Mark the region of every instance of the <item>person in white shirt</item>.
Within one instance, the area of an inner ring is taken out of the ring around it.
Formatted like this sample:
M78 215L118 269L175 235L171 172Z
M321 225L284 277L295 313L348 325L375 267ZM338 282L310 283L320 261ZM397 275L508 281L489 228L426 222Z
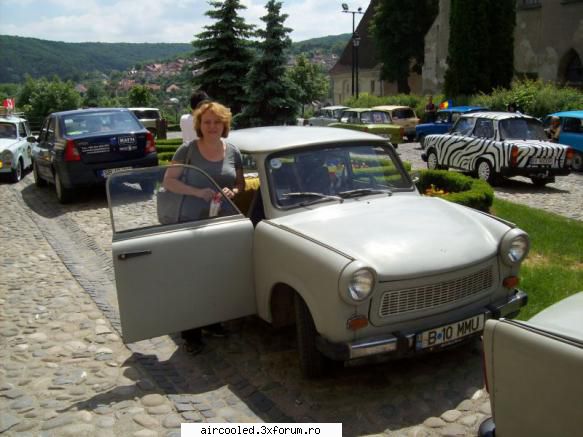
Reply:
M195 110L202 102L209 101L210 98L205 91L199 90L191 94L190 101L191 113L182 115L180 121L180 127L182 135L183 143L189 143L197 138L197 136L194 127L194 123L193 114Z

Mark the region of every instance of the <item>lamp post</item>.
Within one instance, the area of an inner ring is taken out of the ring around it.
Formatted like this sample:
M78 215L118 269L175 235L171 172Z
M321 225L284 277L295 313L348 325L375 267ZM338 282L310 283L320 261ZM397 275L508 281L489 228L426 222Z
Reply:
M358 46L360 42L360 39L358 35L355 31L355 14L363 14L362 7L358 7L357 11L350 11L347 3L342 3L342 12L352 14L352 91L352 96L355 96L355 76L356 78L356 94L358 99Z

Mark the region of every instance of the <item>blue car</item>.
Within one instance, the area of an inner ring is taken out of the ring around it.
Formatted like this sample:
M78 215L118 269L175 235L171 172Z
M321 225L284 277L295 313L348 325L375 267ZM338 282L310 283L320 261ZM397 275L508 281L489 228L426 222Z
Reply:
M545 118L544 123L545 128L549 128L551 116L558 116L561 120L561 129L558 143L570 146L575 152L571 165L573 170L579 171L583 171L583 110L575 110L573 111L563 111L550 114Z
M436 134L442 134L447 133L461 114L469 112L484 110L485 108L477 106L456 106L443 109L437 111L435 122L419 124L416 127L416 140L420 143L422 148L424 148L424 140L427 135Z

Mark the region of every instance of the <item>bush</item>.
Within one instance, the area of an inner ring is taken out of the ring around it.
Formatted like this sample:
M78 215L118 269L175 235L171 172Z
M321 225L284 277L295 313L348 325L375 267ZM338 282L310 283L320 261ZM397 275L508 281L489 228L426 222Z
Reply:
M469 177L457 172L451 172L443 170L425 170L420 172L417 187L422 194L433 188L433 194L446 200L486 212L488 212L493 202L494 196L494 192L492 188L487 182ZM446 192L444 194L439 194L435 193L440 189Z
M156 147L157 152L160 153L170 152L175 153L178 148L178 146L170 145L161 145L157 144Z
M182 143L182 139L180 138L175 138L171 139L162 139L156 140L156 144L157 146L164 145L173 145L177 147L181 145Z
M161 165L169 163L174 155L175 152L158 152L157 157L158 155L159 164Z

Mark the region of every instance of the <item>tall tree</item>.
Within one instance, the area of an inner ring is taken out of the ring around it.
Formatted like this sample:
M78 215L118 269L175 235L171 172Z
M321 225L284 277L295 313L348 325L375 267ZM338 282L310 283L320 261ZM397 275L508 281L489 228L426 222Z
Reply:
M202 71L194 80L195 84L205 91L214 99L230 107L233 113L239 113L245 103L244 79L251 67L253 59L249 39L253 34L254 26L246 24L243 18L238 15L238 10L247 9L237 0L226 0L222 1L212 0L208 2L214 9L208 11L204 14L217 21L212 25L204 27L204 31L197 35L197 39L192 43L196 50L197 56L202 59L194 66Z
M292 29L283 26L288 14L281 14L281 2L274 0L269 0L266 6L267 14L260 19L265 23L265 30L259 29L256 34L263 40L259 43L259 55L248 75L246 89L248 102L237 122L237 126L252 126L294 124L294 120L297 104L290 94L290 84L285 73L287 58L284 52L291 46L291 41L288 35Z
M321 67L310 62L303 53L296 58L296 63L287 73L294 86L292 90L292 94L297 101L302 105L302 118L304 115L304 105L312 103L313 101L323 99L328 93L329 87L329 83Z
M140 85L134 85L130 90L128 94L128 101L131 107L146 107L150 105L153 99L152 93L146 86Z
M421 73L424 57L424 37L438 13L438 0L410 0L405 3L399 0L379 0L371 20L370 31L375 40L378 60L382 63L381 72L381 79L397 83L398 92L408 94L410 90L408 79L411 72Z
M36 119L43 117L53 112L78 108L81 99L79 93L75 90L72 82L63 82L55 76L51 81L46 79L34 80L28 76L24 85L18 98L17 103L24 111L28 117Z
M513 34L515 23L515 0L488 0L474 1L452 0L450 12L450 33L448 51L448 68L445 75L444 92L451 97L474 94L480 92L489 93L495 87L509 87L513 74Z

